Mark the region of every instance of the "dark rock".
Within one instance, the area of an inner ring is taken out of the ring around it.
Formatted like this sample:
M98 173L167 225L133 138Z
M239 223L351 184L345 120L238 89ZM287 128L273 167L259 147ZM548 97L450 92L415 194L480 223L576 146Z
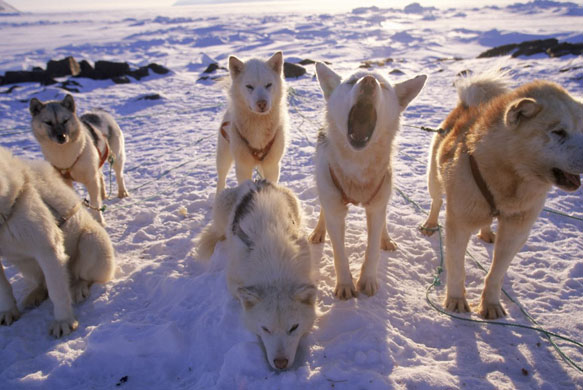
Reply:
M46 71L48 76L52 77L75 76L79 74L81 70L80 65L73 57L70 56L58 61L50 60L47 64L47 69Z
M542 53L546 53L548 49L552 48L554 46L558 45L558 40L551 38L553 39L539 40L529 41L523 42L518 45L518 50L511 54L513 58L521 56L528 56L537 54Z
M119 76L113 77L111 78L114 83L119 84L126 84L131 83L130 79L127 76L123 75L124 76Z
M158 100L162 99L162 96L160 94L156 93L151 93L153 94L149 94L142 96L136 100Z
M566 55L583 55L583 43L572 44L570 43L564 42L556 45L552 47L547 50L547 54L551 57L560 57Z
M7 71L2 79L2 84L11 84L29 82L39 82L46 85L57 83L43 71Z
M301 61L300 60L299 64L304 66L307 65L315 64L316 62L316 61L309 59L305 59Z
M202 72L204 73L212 73L216 71L219 67L217 63L210 63L207 68Z
M296 78L301 76L305 74L306 70L303 66L286 62L284 62L284 77L286 78L290 78L292 77Z
M566 55L583 55L583 43L574 44L566 42L559 43L557 39L553 38L548 39L527 41L517 44L509 44L495 47L484 52L479 55L478 58L486 58L511 54L515 58L521 56L528 56L543 53L547 54L550 57L560 57Z
M506 44L508 45L504 45L496 47L495 47L479 54L477 58L489 58L493 57L506 55L510 53L518 47L518 45L516 44Z
M131 73L128 74L138 80L149 75L149 68L145 66L144 67L140 67L139 69L129 72Z
M98 79L102 79L100 80L111 78L111 79L127 75L130 71L130 65L126 62L119 62L101 61L97 61L95 64L94 74L95 73L94 79Z
M83 60L79 63L80 67L80 73L75 77L94 78L95 76L95 71L93 66L87 61Z
M8 94L14 91L15 89L20 88L18 85L14 85L10 87L7 90L0 92L0 94ZM0 79L0 85L1 83L1 77Z
M405 74L404 72L399 69L393 69L393 70L389 72L389 74L394 75L401 75Z
M152 63L148 65L148 68L152 70L154 73L159 74L166 74L170 72L170 70L161 65L154 63Z

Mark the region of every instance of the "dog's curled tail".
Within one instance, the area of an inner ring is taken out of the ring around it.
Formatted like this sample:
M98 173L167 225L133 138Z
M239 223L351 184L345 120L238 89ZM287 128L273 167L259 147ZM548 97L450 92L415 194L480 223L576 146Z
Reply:
M487 102L497 96L509 91L508 82L508 73L495 70L472 76L465 76L458 79L455 83L461 103L469 107L479 105Z
M209 259L212 255L214 251L216 244L220 241L224 240L226 238L222 232L217 232L212 223L205 227L196 240L196 253L200 259Z

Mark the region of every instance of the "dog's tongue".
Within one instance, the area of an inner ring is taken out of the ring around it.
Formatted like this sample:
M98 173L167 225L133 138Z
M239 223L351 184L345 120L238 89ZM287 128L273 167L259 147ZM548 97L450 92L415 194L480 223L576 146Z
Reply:
M371 137L376 124L377 116L376 110L371 99L365 99L360 99L350 110L348 121L348 135L350 143L355 147L359 148L364 147Z
M571 185L573 189L574 190L578 189L581 185L580 175L576 175L567 173L564 173L565 176L567 180Z
M578 189L581 185L581 180L579 175L571 174L561 170L557 168L553 168L553 174L555 175L556 181L557 186L567 191L574 191Z

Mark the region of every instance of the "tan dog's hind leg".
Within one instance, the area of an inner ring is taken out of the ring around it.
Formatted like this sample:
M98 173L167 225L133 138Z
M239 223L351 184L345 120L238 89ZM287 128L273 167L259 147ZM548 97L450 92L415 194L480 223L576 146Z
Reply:
M431 154L429 161L428 184L428 188L431 199L431 206L429 215L425 222L421 225L420 230L423 235L430 236L438 229L438 219L440 210L442 205L443 191L441 183L438 176L438 168L436 159L436 155L438 144L437 138L435 138L432 145Z
M486 225L482 226L478 235L479 238L483 241L487 243L494 243L496 235L495 234L491 229L490 223Z
M485 279L484 287L478 312L483 318L492 319L496 319L505 316L506 313L500 302L500 298L503 280L511 261L527 240L532 225L537 215L532 218L523 218L523 216L511 218L500 218L497 238L491 267Z
M309 241L314 244L324 243L326 235L326 224L324 210L321 206L319 217L317 224L315 228L309 237Z
M471 234L471 229L465 226L460 225L449 216L446 216L445 262L447 273L447 280L446 297L444 305L447 310L461 313L470 311L470 308L465 297L465 268L464 264L466 248Z

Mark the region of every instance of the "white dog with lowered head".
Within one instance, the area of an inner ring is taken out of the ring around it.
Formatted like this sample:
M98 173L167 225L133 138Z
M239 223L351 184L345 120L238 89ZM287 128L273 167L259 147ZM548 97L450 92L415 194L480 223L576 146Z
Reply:
M246 181L238 187L222 191L216 199L212 223L204 229L198 240L198 254L204 258L210 257L218 241L226 238L228 250L227 281L229 291L242 303L245 324L249 330L258 335L262 342L270 365L277 370L287 369L293 365L301 337L311 330L316 317L315 304L317 291L315 285L309 245L303 230L301 212L297 198L289 189L264 181Z
M252 178L253 169L257 167L263 177L273 183L278 183L280 170L280 161L285 148L287 125L286 87L283 75L283 55L281 51L276 53L267 61L252 59L244 62L234 56L229 57L229 68L231 79L228 108L224 115L218 134L216 161L218 175L217 194L225 188L226 176L234 161L238 184Z
M481 75L463 79L458 84L459 103L440 126L446 133L434 137L429 156L428 185L432 200L431 213L422 228L427 235L436 226L444 192L446 197L445 246L445 259L447 274L447 287L444 305L449 311L464 312L471 311L465 296L464 257L469 238L473 231L482 228L481 234L494 240L489 227L494 218L499 219L491 268L486 277L478 313L487 319L495 319L507 314L500 302L502 283L511 261L527 240L531 227L542 209L547 194L553 185L567 191L573 191L580 187L580 175L583 171L583 104L575 100L559 85L544 81L535 81L510 91L501 76Z
M101 212L102 200L106 198L105 185L101 168L110 155L113 159L112 166L115 170L118 189L118 197L122 198L128 196L123 175L123 169L125 162L124 138L121 129L111 115L101 110L87 113L78 118L76 114L76 107L74 99L71 95L67 95L62 101L54 101L42 102L35 98L31 99L29 108L32 116L32 127L33 133L40 145L44 156L61 174L64 179L71 185L73 180L84 184L88 192L93 214L100 223L105 223Z
M345 220L349 204L362 205L366 211L368 234L368 242L365 258L357 285L358 290L370 296L376 293L378 286L376 274L380 256L380 249L393 250L397 247L389 237L386 224L386 208L391 193L392 177L391 158L394 138L398 130L400 115L421 90L426 80L426 76L420 76L391 86L389 82L379 74L360 71L343 81L339 75L322 63L316 63L316 70L319 82L327 102L326 126L319 135L316 151L316 180L321 207L319 222L309 239L314 243L322 243L328 230L333 248L337 281L335 293L339 299L348 299L357 295L344 246Z
M103 227L83 208L82 203L75 191L64 183L54 169L45 161L25 162L15 157L6 149L0 147L0 256L17 268L30 283L32 289L22 303L22 307L37 306L49 296L53 304L55 321L50 325L50 333L57 338L66 335L78 327L72 308L72 302L79 302L87 297L92 283L104 283L111 279L114 267L114 252L109 237ZM0 263L0 324L9 325L21 315L11 288Z

